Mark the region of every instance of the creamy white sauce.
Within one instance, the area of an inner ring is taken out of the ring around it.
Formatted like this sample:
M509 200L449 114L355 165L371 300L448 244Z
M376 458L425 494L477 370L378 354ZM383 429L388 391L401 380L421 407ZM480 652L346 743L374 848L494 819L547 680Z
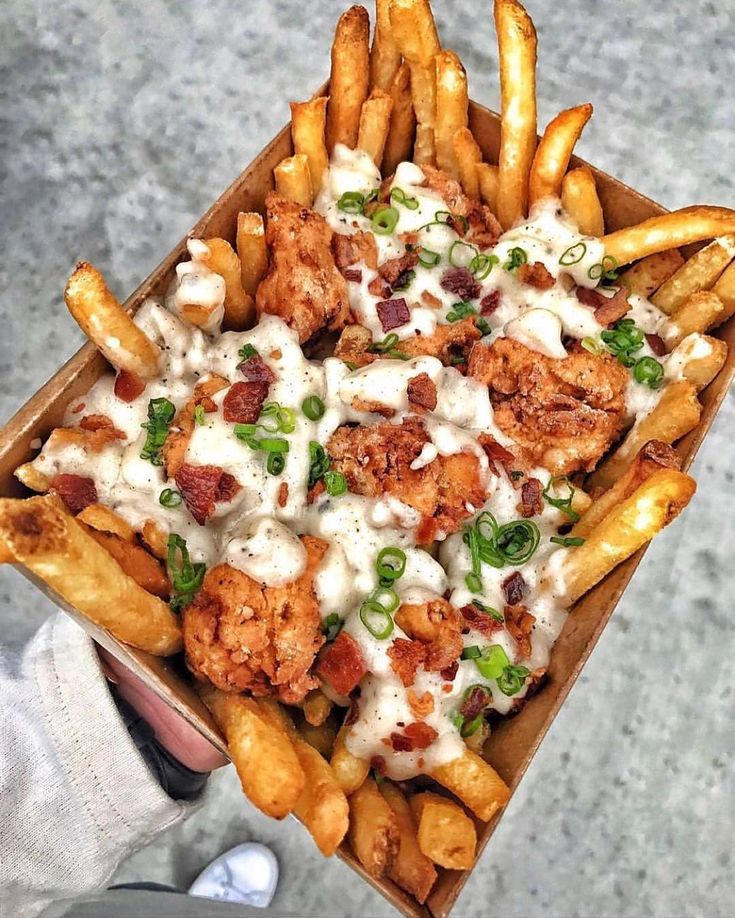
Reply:
M307 564L306 550L298 537L286 526L272 518L262 517L251 522L243 536L234 538L226 545L225 562L242 571L252 578L269 586L280 586L295 581L305 572Z
M198 323L205 332L216 332L221 324L224 312L225 286L224 279L209 268L205 262L210 252L203 240L191 239L186 243L192 261L178 263L176 267L177 284L168 299L167 304L170 310L181 317L186 317L186 307L200 307L210 316L202 323Z

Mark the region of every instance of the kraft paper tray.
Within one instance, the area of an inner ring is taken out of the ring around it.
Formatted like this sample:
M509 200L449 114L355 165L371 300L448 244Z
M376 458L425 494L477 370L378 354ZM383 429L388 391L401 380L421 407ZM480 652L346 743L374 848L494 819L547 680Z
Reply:
M630 558L581 599L570 614L552 652L547 684L517 715L494 728L489 744L489 760L514 791L570 690L643 555L643 549ZM0 434L0 496L19 496L25 491L12 475L15 468L35 455L30 443L37 438L45 439L53 428L59 425L68 403L86 391L107 367L93 345L87 343L13 417ZM182 661L156 658L126 646L76 612L37 580L31 578L53 601L71 615L96 640L139 675L162 699L225 753L223 739L187 679ZM289 129L284 127L194 226L189 236L220 236L234 243L237 211L263 210L265 195L273 187L272 168L284 157L292 153ZM443 869L424 907L389 881L369 878L346 844L339 855L405 916L447 916L470 873ZM666 210L617 180L593 168L608 231L634 224ZM735 318L714 332L729 345L728 361L715 379L700 395L704 408L699 425L678 444L677 449L687 469L711 424L735 373ZM134 313L147 296L164 294L176 265L187 253L183 239L128 299L124 306ZM499 116L476 103L470 103L470 126L488 162L496 162L499 144ZM503 812L486 824L478 823L478 856L490 838ZM679 525L687 525L687 513ZM573 165L584 164L575 157Z

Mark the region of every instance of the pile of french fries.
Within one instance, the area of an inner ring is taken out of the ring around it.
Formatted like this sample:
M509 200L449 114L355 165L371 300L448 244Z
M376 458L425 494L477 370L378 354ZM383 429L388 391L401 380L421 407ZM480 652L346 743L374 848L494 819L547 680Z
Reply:
M368 11L353 5L339 19L332 49L329 96L291 104L293 153L274 169L275 188L283 197L310 208L324 185L330 154L337 143L366 151L387 177L403 159L436 166L458 180L467 195L489 205L505 229L527 216L535 202L556 196L584 234L599 237L617 265L631 265L619 278L631 294L646 297L669 316L660 335L669 352L693 333L703 335L735 314L735 212L715 207L688 208L605 234L604 217L593 173L585 165L568 170L574 147L593 111L588 103L565 110L551 121L538 141L535 86L536 34L528 14L517 0L494 0L501 86L501 141L498 163L487 162L470 128L467 75L456 53L442 48L428 0L377 0L372 46ZM228 694L207 686L201 695L222 731L247 798L262 811L279 820L292 812L306 825L322 854L333 855L345 838L369 875L389 878L423 904L441 868L464 871L473 865L477 846L477 822L491 819L508 801L510 790L478 750L467 748L462 756L432 771L437 790L415 792L371 772L369 763L350 754L335 708L320 690L309 693L300 708L288 711L273 700ZM137 534L110 509L96 503L74 517L30 463L16 470L21 483L42 495L23 500L0 499L0 560L22 564L78 610L125 642L161 656L179 652L182 645L179 620L163 599L159 581L167 538L152 525ZM682 360L682 378L667 385L654 409L634 426L586 482L590 496L577 489L581 518L570 534L587 540L564 561L567 600L573 603L666 525L687 504L695 489L670 446L698 425L702 408L697 395L723 367L728 351L723 341L707 335L708 353ZM158 349L124 311L94 267L82 262L68 281L65 297L70 313L114 368L147 380L158 374ZM239 213L234 246L222 238L205 238L202 258L226 283L224 329L245 329L255 322L255 296L269 263L264 223L259 213ZM715 239L686 260L678 248L710 239ZM186 316L194 325L206 326L211 315L203 308ZM59 429L51 436L73 442L79 431Z

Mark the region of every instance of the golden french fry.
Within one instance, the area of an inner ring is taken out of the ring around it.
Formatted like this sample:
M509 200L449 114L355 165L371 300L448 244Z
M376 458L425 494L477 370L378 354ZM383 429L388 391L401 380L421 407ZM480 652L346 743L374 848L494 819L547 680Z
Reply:
M252 804L264 813L276 819L282 819L294 810L306 784L306 777L288 733L252 698L244 695L224 693L209 685L199 687L200 694L226 739L230 756L239 777L243 791Z
M709 336L693 333L685 338L671 353L667 361L666 370L667 376L674 367L678 368L682 378L692 383L698 392L709 384L719 372L727 359L728 347L725 341Z
M473 822L456 802L431 792L422 792L410 798L410 805L418 824L417 838L419 847L422 853L435 863L448 869L470 869L474 864L477 842L476 828Z
M674 469L662 469L655 472L637 487L633 493L612 509L588 535L584 544L569 551L565 558L561 574L567 601L573 603L619 564L640 548L676 517L688 503L697 488L692 478Z
M499 171L498 166L480 162L475 165L476 172L479 184L480 195L481 199L490 209L494 214L497 208L497 201L499 181Z
M340 18L337 25L331 53L330 96L327 109L326 138L327 149L331 153L336 143L342 143L353 149L357 145L360 116L363 103L368 96L369 72L369 15L362 6L351 6Z
M91 527L86 530L100 546L107 551L120 567L124 573L147 592L163 599L168 599L171 592L171 584L161 563L136 541L127 541L114 533Z
M87 506L77 514L76 519L94 529L114 534L124 541L135 542L136 538L135 530L128 523L112 510L101 504L95 503Z
M168 535L157 526L154 521L149 519L144 522L141 537L144 543L155 556L162 560L166 560L168 551L167 547Z
M0 499L0 541L5 543L16 560L58 594L80 613L107 630L121 641L153 654L164 656L178 652L183 647L179 621L166 603L142 589L70 514L54 494L24 500Z
M735 256L735 236L725 236L714 240L691 257L660 287L651 300L658 308L670 315L675 314L694 293L710 289Z
M283 708L274 699L262 699L258 702L262 710L266 711L273 723L286 732L291 741L306 779L304 787L293 809L294 813L308 829L321 853L326 856L331 856L339 846L348 830L349 818L349 809L346 797L341 789L329 764L320 753L301 737Z
M436 162L437 166L455 178L460 180L460 173L454 147L454 139L457 131L468 126L468 88L466 72L459 58L454 51L444 50L435 56L436 82L436 121L435 132Z
M726 208L706 205L699 205L652 217L639 224L615 231L602 238L606 254L615 258L619 264L625 264L653 253L735 232L735 211Z
M367 100L363 104L361 112L357 144L358 148L368 153L378 167L382 161L389 131L392 106L393 102L389 94L379 89L374 89Z
M389 92L401 63L401 53L393 34L390 21L390 10L391 0L376 0L376 14L375 27L372 46L370 52L370 84L372 89L377 88L385 92Z
M419 903L424 903L437 877L437 873L432 862L419 848L417 833L417 823L408 801L397 785L386 780L380 783L379 790L393 812L399 832L399 846L392 865L388 871L389 878L416 898Z
M498 40L501 102L501 134L499 160L499 179L497 217L503 228L508 229L518 220L527 214L529 176L536 145L536 34L532 21L523 7L517 0L494 0L494 15Z
M586 124L592 115L593 109L591 104L587 103L582 105L563 111L548 124L536 150L529 177L529 206L546 197L561 197L562 182L575 146Z
M36 469L32 462L28 462L23 464L15 469L14 474L17 479L27 488L38 493L46 493L50 488L50 482L46 475Z
M305 154L297 154L284 159L274 168L275 187L278 194L305 207L310 207L313 202L313 192L308 160Z
M330 715L332 708L332 701L319 689L314 689L308 693L304 699L302 706L304 716L308 723L314 726L318 726L324 723Z
M574 220L581 234L593 236L601 236L604 232L604 220L602 208L599 199L593 174L587 167L580 167L567 172L562 181L562 188L561 199L563 210Z
M482 162L482 153L469 128L465 127L459 129L455 134L453 140L453 147L461 184L466 195L476 200L480 200L480 191L479 180L476 169L477 165Z
M381 877L390 869L395 859L399 848L400 834L397 820L391 808L379 791L375 779L368 777L361 786L349 797L350 813L350 824L348 836L352 848L358 859L370 876Z
M322 187L325 173L328 167L328 156L325 138L327 97L321 97L300 103L291 103L291 130L294 153L306 155L308 161L313 193L317 195Z
M298 727L299 732L305 741L316 750L323 757L328 760L331 754L336 736L337 728L332 719L330 719L319 725L314 725L305 720Z
M365 780L369 772L369 762L352 755L347 749L345 742L348 727L342 726L337 734L331 756L330 764L338 782L347 797L360 787Z
M438 783L456 796L481 820L487 821L506 804L510 796L509 788L492 767L480 755L466 748L462 755L444 764L435 767L430 776Z
M390 127L385 147L382 166L382 173L385 177L392 175L400 162L410 160L415 135L416 121L411 95L410 74L409 64L403 62L398 70L390 88L392 107Z
M719 325L731 317L735 312L735 261L728 266L712 288L712 292L716 294L722 302L724 307L723 312L719 315Z
M579 487L575 487L571 500L571 509L581 516L583 514L587 511L592 503L592 499L588 493Z
M260 214L252 212L239 212L237 222L237 236L236 245L241 264L243 288L250 296L254 296L261 280L267 271L268 263L268 257L265 239L265 231L263 218Z
M617 505L630 496L637 488L654 473L664 468L680 469L680 460L670 445L659 440L652 440L643 445L628 468L612 486L595 499L570 532L571 537L587 537Z
M696 396L696 387L686 379L669 384L664 388L660 399L652 411L637 422L628 433L618 448L608 456L590 476L587 483L590 488L607 490L621 477L641 448L650 440L660 440L671 445L682 437L698 424L701 412L701 406Z
M684 259L678 249L674 248L647 256L636 263L619 275L618 281L628 289L630 293L648 298L684 264Z
M724 310L724 305L717 295L711 291L701 291L691 295L687 301L679 307L675 314L665 321L659 328L659 334L669 349L681 343L690 333L703 332L721 322L720 316Z
M133 373L146 380L158 375L160 350L133 321L112 294L100 272L87 262L80 262L68 280L64 293L66 304L71 314L82 330L114 367Z
M213 237L204 240L209 252L203 259L209 269L221 276L225 282L225 291L223 329L239 331L252 326L255 315L254 298L245 292L242 283L242 270L240 260L230 243L218 237Z
M434 59L441 49L429 0L393 0L390 9L390 18L393 34L403 56L410 66L412 99L417 121L416 139L414 149L414 161L418 163L433 163L435 156L434 132L436 115L436 75Z

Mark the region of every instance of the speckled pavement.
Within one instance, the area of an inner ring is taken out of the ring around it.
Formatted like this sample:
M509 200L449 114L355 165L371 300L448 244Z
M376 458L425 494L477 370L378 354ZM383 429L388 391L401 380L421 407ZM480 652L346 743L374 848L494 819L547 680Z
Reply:
M287 119L287 100L306 96L326 76L331 28L345 2L290 0L3 0L0 36L0 234L3 256L0 262L0 416L3 421L79 346L80 335L64 310L60 291L73 262L82 256L100 266L121 298L132 290ZM727 916L735 913L732 854L734 815L732 544L735 528L732 448L735 414L731 399L725 405L694 467L700 484L694 504L653 546L457 904L456 917ZM562 108L590 99L597 112L579 148L582 155L670 208L704 201L734 206L735 3L622 0L615 4L570 0L561 5L528 0L538 28L540 114L542 123ZM255 838L274 846L283 877L274 905L302 916L390 916L391 908L337 860L323 861L296 822L274 823L254 812L241 797L234 774L229 769L213 778L207 803L194 817L127 860L116 879L170 881L184 888L208 861L237 842ZM497 108L496 51L488 1L434 0L445 45L456 49L467 65L473 97ZM2 640L18 647L49 611L48 603L14 572L1 570L0 589Z

